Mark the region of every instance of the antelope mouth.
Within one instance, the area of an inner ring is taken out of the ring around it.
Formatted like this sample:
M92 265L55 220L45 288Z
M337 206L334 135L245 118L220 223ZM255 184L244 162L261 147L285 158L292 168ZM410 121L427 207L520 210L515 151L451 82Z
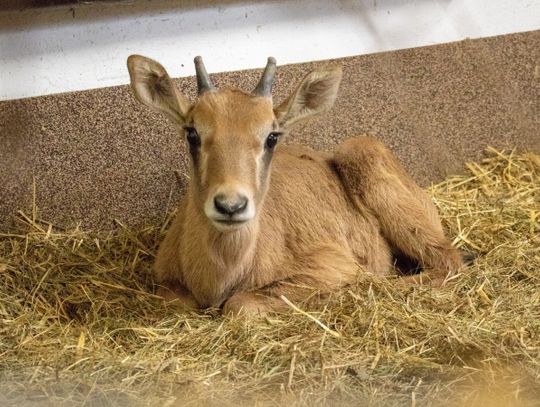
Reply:
M221 225L229 225L227 226L236 225L241 225L246 223L250 220L245 219L245 220L225 219L214 219L214 223L215 222Z
M222 194L213 194L210 198L206 200L204 207L204 211L208 219L218 231L231 231L242 228L255 218L256 209L253 201L248 194L241 191L241 193L231 194L234 199L224 199ZM242 200L235 196L238 195Z
M215 228L220 232L231 232L239 230L245 227L249 223L249 219L242 220L230 219L212 219L212 222Z

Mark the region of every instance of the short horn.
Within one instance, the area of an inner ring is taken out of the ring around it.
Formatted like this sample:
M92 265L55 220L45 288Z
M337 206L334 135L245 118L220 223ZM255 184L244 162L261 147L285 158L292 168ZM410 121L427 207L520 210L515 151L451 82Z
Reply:
M199 95L207 91L216 90L207 72L205 67L201 56L197 56L194 60L196 72L197 79L198 91Z
M271 96L271 94L274 77L276 70L276 61L274 57L269 57L264 71L258 84L254 90L252 94L259 96Z

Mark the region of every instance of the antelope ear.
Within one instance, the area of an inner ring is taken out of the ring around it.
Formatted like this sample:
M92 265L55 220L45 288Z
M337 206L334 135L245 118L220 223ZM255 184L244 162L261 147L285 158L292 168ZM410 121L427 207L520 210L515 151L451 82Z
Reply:
M300 121L320 113L328 111L334 105L342 75L341 67L335 66L317 69L307 74L295 91L280 105L275 110L275 114L280 126L285 129Z
M189 101L179 92L166 71L161 64L149 58L138 55L132 55L127 59L127 64L130 76L131 84L132 89L137 100L150 108L163 114L177 124L181 126L184 125L186 115L190 107Z

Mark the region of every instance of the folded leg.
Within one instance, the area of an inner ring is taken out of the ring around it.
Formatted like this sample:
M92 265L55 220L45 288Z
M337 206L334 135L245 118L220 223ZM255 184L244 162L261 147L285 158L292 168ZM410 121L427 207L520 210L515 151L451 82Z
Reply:
M425 192L411 178L390 151L379 140L365 136L346 140L335 152L334 160L336 169L351 199L363 208L367 208L379 221L383 235L393 247L416 261L427 271L432 270L437 273L454 273L464 264L458 251L445 236L436 208Z

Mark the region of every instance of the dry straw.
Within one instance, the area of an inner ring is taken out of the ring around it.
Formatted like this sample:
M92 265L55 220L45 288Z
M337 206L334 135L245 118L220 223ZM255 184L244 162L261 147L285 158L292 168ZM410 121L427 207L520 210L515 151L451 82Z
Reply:
M118 230L107 234L61 231L37 219L37 210L30 216L20 215L25 232L0 235L0 404L27 405L263 405L418 405L532 405L540 400L540 156L489 149L483 162L468 165L468 175L450 177L430 190L456 246L478 255L475 263L438 290L423 286L405 287L392 280L376 280L367 276L325 301L314 299L292 306L291 312L257 321L221 318L216 310L198 314L182 314L164 305L155 295L149 269L163 229L153 228L131 231L119 224Z

